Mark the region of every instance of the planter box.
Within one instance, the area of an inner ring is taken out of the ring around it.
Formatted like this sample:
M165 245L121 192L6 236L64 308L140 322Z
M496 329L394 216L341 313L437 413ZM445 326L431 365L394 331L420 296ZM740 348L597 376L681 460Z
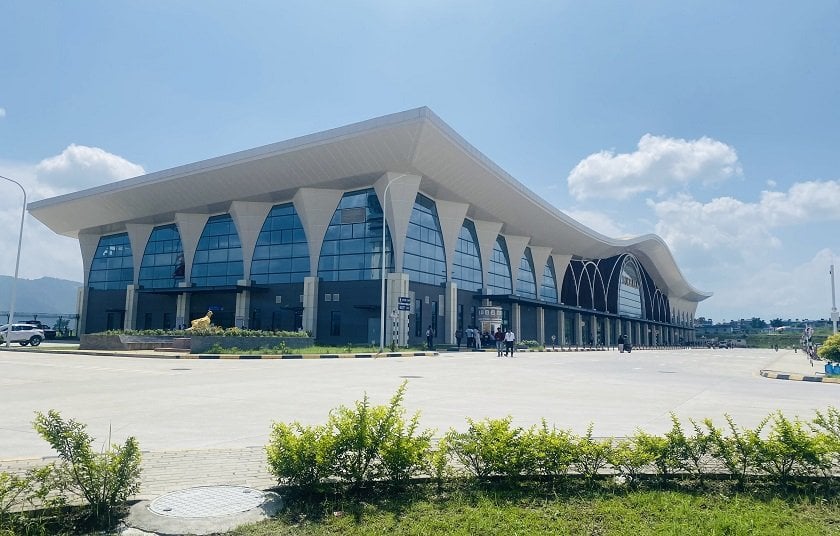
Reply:
M80 350L152 350L157 348L172 347L176 337L170 336L146 336L124 335L112 335L82 334L80 337Z
M314 339L310 337L258 337L236 336L232 337L218 336L192 336L190 353L195 354L206 353L208 349L217 344L223 348L231 348L235 347L244 350L255 350L261 348L269 348L277 346L284 342L289 349L298 349L308 347L314 345Z

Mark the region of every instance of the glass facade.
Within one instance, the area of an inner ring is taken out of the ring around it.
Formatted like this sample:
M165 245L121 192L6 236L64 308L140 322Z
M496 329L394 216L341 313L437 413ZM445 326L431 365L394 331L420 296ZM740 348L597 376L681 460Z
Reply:
M302 224L292 203L273 206L266 219L257 240L251 266L251 280L258 284L276 284L301 282L310 274L310 260L307 241Z
M487 285L489 294L512 294L512 280L505 239L498 235L490 262L488 278L489 280Z
M443 285L446 281L446 263L442 237L437 212L434 202L424 196L418 194L409 221L406 237L403 269L410 277L411 281L436 285Z
M454 255L452 279L460 289L476 292L482 289L482 271L480 253L474 225L471 221L465 219L459 234Z
M558 303L558 295L555 275L552 257L549 257L544 268L542 282L540 288L540 298L544 301L551 303Z
M133 257L127 232L113 235L101 237L92 261L88 282L88 287L99 290L124 290L128 285L133 283Z
M228 214L210 217L200 237L196 250L191 275L191 281L195 286L204 287L227 286L236 285L238 280L244 278L241 244L232 217Z
M517 278L516 294L521 297L536 299L536 286L534 274L532 256L529 248L526 248L520 260L519 270Z
M618 314L624 316L638 318L642 318L641 279L636 265L631 259L627 258L623 262L621 270L618 288Z
M147 243L141 263L138 283L141 287L149 289L164 288L175 288L184 279L185 271L183 250L179 232L176 224L154 227Z
M345 193L341 200L326 231L319 259L318 276L327 281L380 280L382 238L383 212L374 189L367 189L361 191ZM393 260L390 233L386 226L386 261L388 270L393 270Z

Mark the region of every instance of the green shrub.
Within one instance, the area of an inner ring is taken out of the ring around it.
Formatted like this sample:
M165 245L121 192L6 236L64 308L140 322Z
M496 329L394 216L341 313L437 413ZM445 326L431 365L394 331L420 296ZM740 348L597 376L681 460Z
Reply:
M130 436L122 446L114 444L100 453L95 453L91 446L93 439L86 431L86 425L71 420L65 421L56 410L50 410L46 415L37 411L34 423L35 429L51 446L58 454L63 463L55 465L56 473L65 489L83 498L88 503L92 523L97 526L110 526L117 509L124 507L128 497L137 492L140 486L140 467L141 455L137 440Z
M555 427L549 428L545 419L543 419L540 426L532 432L531 438L536 471L545 476L556 478L566 475L576 456L576 445L573 434L567 430L559 430Z
M760 434L770 418L765 418L754 430L738 428L729 414L725 415L730 435L725 435L723 430L714 426L710 419L704 420L711 443L711 455L724 466L737 481L740 489L746 486L748 475L758 470L758 450L761 439Z
M267 451L269 470L280 483L297 486L306 491L310 491L330 475L334 464L334 445L335 439L330 428L324 425L314 426L304 426L297 422L289 424L281 423L273 424Z
M818 356L827 361L836 362L840 363L840 334L829 336L817 350Z
M482 421L467 420L469 424L468 431L461 433L451 429L448 433L446 439L454 457L476 478L485 478L494 475L516 476L522 474L533 474L536 462L530 440L530 433L521 428L511 426L512 417L499 419L488 418Z
M0 536L11 536L21 534L48 534L70 530L73 524L72 516L66 514L65 509L67 502L61 484L57 479L53 464L28 470L23 476L0 473Z
M646 473L646 469L654 463L655 455L651 450L645 447L636 441L634 436L634 438L622 440L618 442L610 449L608 461L616 470L627 479L631 486L636 486L640 476Z
M811 429L824 435L830 454L834 457L835 463L840 464L840 410L834 407L828 407L825 413L817 411L811 425Z
M404 420L403 400L407 383L403 382L387 406L370 406L367 395L352 408L342 406L331 412L328 425L335 435L334 474L343 481L349 483L352 489L358 489L368 482L385 477L396 478L401 482L423 470L432 433L427 431L416 436L419 413L415 415L407 425Z
M704 485L713 444L711 435L693 420L690 421L694 432L690 437L684 433L681 423L672 412L672 429L665 435L675 453L676 461L679 469L684 471L688 474L697 478L701 486Z
M811 432L800 419L789 420L781 412L777 412L772 417L770 430L766 439L756 442L756 465L782 486L787 486L793 476L813 475L830 468L831 462L829 441L824 434Z
M614 446L612 438L597 439L593 437L593 425L591 422L585 435L575 438L575 452L576 456L573 462L573 467L588 480L592 480L603 469L607 466L612 455Z

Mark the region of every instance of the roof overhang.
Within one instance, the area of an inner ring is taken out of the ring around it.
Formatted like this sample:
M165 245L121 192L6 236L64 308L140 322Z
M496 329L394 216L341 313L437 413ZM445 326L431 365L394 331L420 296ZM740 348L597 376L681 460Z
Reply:
M101 234L120 231L126 223L172 223L175 212L225 213L233 200L276 202L289 201L297 189L304 187L349 190L370 186L383 172L408 173L422 176L420 190L430 197L469 204L469 218L504 222L502 233L531 237L530 245L551 247L554 253L602 259L625 251L638 255L671 296L697 302L712 295L693 288L683 277L666 244L655 234L629 239L613 239L600 234L557 210L484 156L425 106L314 134L30 203L29 212L58 234L74 237L87 232Z

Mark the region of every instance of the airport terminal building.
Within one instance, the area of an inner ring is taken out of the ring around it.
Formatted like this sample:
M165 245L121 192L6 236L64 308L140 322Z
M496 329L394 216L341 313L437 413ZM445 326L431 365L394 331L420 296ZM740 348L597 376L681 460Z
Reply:
M438 344L453 344L456 332L472 326L484 331L510 325L519 339L568 346L613 345L621 334L641 346L679 344L694 340L693 320L697 304L711 294L695 289L685 280L665 243L655 234L627 240L610 239L580 224L545 202L474 148L427 108L421 108L31 203L30 213L57 233L79 239L85 278L79 301L79 333L92 333L110 329L165 329L183 326L212 309L214 324L268 330L309 330L323 344L378 343L383 328L387 344L420 344L430 326ZM383 278L385 285L384 312L381 303Z

